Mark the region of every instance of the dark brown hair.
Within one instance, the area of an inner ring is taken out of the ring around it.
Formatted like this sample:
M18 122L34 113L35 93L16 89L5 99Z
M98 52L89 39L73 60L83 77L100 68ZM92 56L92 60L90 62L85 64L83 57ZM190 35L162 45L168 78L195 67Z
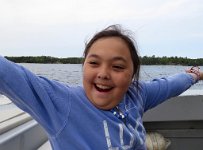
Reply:
M84 58L84 62L88 54L89 50L94 43L95 42L100 39L102 38L113 37L118 37L122 39L127 45L130 51L131 56L133 63L133 77L131 77L135 80L137 80L139 79L140 65L140 60L138 55L136 43L134 39L130 35L130 31L126 30L123 30L120 25L112 25L95 34L91 40L87 43L86 44L85 49L83 54Z

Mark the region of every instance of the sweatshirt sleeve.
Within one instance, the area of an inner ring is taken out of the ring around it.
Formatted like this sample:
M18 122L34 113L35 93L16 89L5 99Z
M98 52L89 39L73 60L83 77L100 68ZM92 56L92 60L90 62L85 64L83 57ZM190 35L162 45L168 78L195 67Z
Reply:
M156 106L166 100L172 97L178 96L179 95L185 91L192 86L195 82L192 76L186 73L181 73L179 74L178 74L164 78L159 79L155 79L149 82L145 82L143 85L144 93L144 111L146 111Z
M68 91L69 87L57 82L46 79L47 78L37 76L25 68L19 65L9 61L2 57L0 57L0 93L6 96L12 100L18 107L27 112L44 127L47 131L51 135L55 134L62 128L64 124L70 109L69 93Z

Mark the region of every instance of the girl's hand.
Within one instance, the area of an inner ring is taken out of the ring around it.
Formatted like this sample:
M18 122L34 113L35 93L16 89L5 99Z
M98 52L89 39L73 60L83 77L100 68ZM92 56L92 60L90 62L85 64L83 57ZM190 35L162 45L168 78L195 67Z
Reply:
M203 80L203 72L200 72L200 80Z
M192 75L196 81L203 80L203 72L201 72L199 67L198 66L195 66L191 67L192 68L186 70L186 73L188 73Z

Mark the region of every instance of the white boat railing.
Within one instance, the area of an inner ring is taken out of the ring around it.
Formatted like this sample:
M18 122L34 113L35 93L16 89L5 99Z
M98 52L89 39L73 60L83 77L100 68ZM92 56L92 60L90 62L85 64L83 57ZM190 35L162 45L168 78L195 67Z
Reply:
M17 115L16 116L3 121L0 124L0 150L33 150L38 148L42 145L47 141L47 136L44 131L37 122L32 119L28 114L24 113L21 113Z

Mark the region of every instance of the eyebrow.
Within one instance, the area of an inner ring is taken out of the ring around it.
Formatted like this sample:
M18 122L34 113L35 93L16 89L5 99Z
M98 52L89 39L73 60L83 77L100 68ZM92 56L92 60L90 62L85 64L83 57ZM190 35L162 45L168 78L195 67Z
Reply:
M120 61L127 62L127 61L124 57L120 56L116 56L111 59L114 61ZM89 58L93 57L94 58L98 58L99 59L101 57L96 54L91 54L87 57Z
M99 56L95 54L92 54L88 56L88 58L90 57L101 58Z
M118 56L112 58L114 59L112 60L116 61L120 61L127 62L127 61L124 57Z

